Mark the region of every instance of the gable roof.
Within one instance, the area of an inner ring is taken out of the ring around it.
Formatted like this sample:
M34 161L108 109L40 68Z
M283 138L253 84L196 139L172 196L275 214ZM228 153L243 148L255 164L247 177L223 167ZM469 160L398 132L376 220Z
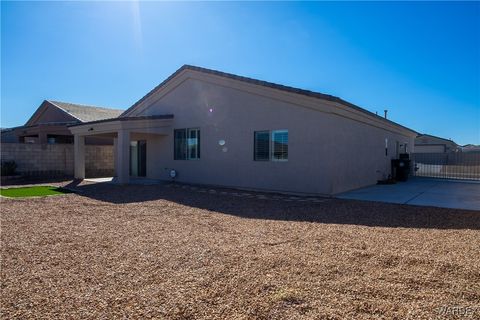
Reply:
M120 117L125 116L147 99L156 93L175 77L185 70L191 70L204 73L244 82L277 90L325 100L338 103L364 113L386 122L403 128L412 132L417 133L416 131L392 121L367 110L347 101L335 96L298 88L274 83L233 74L191 65L184 65L176 71L135 103L121 114Z
M72 119L71 121L66 119L61 123L72 123L85 122L115 118L119 116L124 110L93 106L64 102L49 100L44 100L40 106L26 123L25 126L29 126L34 125L35 121L40 117L43 112L47 107L52 106L58 109L65 114L67 119Z
M93 106L78 104L63 102L49 100L47 101L60 108L69 114L78 119L82 122L85 122L115 118L121 115L124 110Z

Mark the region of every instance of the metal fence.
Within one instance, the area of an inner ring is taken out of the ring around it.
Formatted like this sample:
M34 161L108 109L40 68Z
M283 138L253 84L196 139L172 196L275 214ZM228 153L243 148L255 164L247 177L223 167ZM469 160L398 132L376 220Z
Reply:
M466 153L458 152L452 152L448 153L415 153L411 155L412 163L412 174L415 176L426 177L430 177L450 179L480 180L480 152L470 152Z

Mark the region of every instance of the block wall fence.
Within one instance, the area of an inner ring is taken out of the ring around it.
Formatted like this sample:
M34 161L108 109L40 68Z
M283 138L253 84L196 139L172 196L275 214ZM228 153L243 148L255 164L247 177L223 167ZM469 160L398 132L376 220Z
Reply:
M35 144L13 143L1 143L1 162L14 160L17 165L17 173L26 176L42 176L49 177L53 176L57 177L61 176L70 177L74 176L74 148L73 144ZM114 150L112 145L85 145L85 165L86 177L105 177L114 175Z

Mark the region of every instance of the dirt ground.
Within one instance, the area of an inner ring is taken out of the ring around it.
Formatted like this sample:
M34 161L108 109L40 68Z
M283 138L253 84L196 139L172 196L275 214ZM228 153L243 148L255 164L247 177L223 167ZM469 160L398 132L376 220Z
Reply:
M364 202L349 200L325 199L315 202L298 199L283 201L269 195L259 199L248 194L163 186L117 186L105 184L69 184L80 193L40 198L18 199L1 199L1 318L40 319L47 318L92 319L104 318L227 319L444 319L459 317L480 318L480 212Z

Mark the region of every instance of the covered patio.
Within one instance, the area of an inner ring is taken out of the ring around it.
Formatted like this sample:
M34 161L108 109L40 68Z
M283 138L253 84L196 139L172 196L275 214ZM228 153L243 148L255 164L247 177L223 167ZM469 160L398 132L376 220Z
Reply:
M96 121L70 126L69 128L74 136L74 175L76 179L85 179L85 138L94 136L99 137L106 137L113 138L114 142L115 182L122 184L126 184L130 182L131 177L137 178L146 176L147 150L147 142L149 138L157 136L166 136L172 133L172 127L173 115L154 115L156 116L122 117Z

